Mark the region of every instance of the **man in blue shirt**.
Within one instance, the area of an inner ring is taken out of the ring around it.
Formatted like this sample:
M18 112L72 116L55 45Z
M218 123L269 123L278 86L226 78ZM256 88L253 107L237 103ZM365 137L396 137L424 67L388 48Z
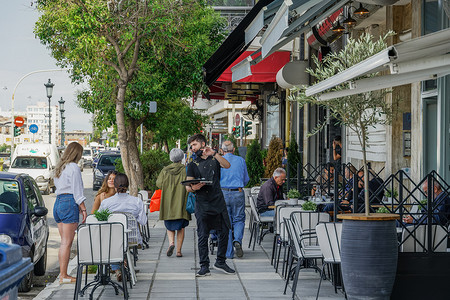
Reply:
M231 167L227 169L221 168L221 178L220 183L225 200L232 227L229 233L229 238L226 256L228 258L233 258L235 250L237 257L243 257L242 242L245 224L245 197L243 188L248 183L249 179L245 160L241 157L233 154L234 150L234 146L232 142L227 140L222 143L222 149L224 153L224 158L230 163Z

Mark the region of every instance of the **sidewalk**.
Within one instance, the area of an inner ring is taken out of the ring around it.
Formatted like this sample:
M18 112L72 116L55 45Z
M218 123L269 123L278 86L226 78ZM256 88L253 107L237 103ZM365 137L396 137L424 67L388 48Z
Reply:
M183 249L183 257L179 258L174 255L167 258L166 253L168 245L166 233L163 222L158 220L157 212L150 215L151 236L149 249L139 250L139 259L137 263L137 283L133 289L129 289L130 299L256 299L292 299L292 293L289 287L286 295L282 295L285 282L270 264L273 235L267 234L261 246L256 246L254 251L247 248L249 235L248 228L244 234L244 257L240 259L227 260L228 264L236 270L237 275L227 275L211 268L211 276L199 278L194 276L198 268L198 257L196 245L196 236L195 221L191 221L187 228ZM319 274L312 270L301 270L297 291L296 299L315 299L319 280ZM60 285L58 278L53 284L45 288L35 299L72 299L74 292L74 285L70 284ZM345 299L341 293L335 294L332 285L327 281L323 281L319 299ZM97 288L93 299L123 299L122 293L116 296L111 286ZM69 271L75 277L76 258L69 263ZM78 299L89 299L90 288L88 294ZM210 256L212 266L216 257ZM115 279L113 273L111 278Z

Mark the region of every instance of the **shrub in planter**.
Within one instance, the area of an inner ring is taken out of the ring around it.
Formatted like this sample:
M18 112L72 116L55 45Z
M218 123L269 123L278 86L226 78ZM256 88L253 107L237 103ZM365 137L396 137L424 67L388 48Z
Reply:
M305 211L316 211L317 209L317 205L314 203L310 201L306 201L306 202L302 204L302 209Z
M296 140L295 137L294 131L292 131L291 134L288 152L288 160L290 176L293 177L297 177L297 164L300 163L301 165L301 156L299 152L298 151L298 145Z
M105 210L98 210L94 212L94 214L97 220L100 221L108 221L109 216L112 214L108 209L103 209Z
M290 199L299 199L301 197L301 193L296 189L290 189L287 194L287 197Z
M379 207L376 212L379 213L391 213L388 208L387 208L383 206L381 207Z
M395 189L391 190L387 189L386 192L385 196L388 198L396 198L398 197L398 193Z
M264 174L264 169L262 156L258 140L254 139L248 147L246 158L246 162L248 174L250 179L246 187L252 187L260 183L260 179Z
M282 154L283 144L282 146L282 141L280 138L276 137L272 137L271 142L270 140L268 152L266 160L266 167L264 177L268 178L272 177L273 172L279 167L281 167Z

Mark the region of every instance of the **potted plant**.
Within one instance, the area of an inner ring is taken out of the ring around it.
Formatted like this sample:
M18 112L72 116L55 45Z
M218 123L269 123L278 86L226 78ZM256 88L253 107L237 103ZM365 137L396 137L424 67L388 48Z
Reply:
M301 196L300 192L296 189L293 188L288 191L287 195L290 204L297 204L299 199Z
M387 95L391 93L391 89L383 89L321 101L317 95L307 97L303 89L298 89L296 99L302 105L307 103L324 107L329 111L328 118L334 119L356 134L362 151L362 162L364 169L364 198L365 214L342 214L337 217L344 220L341 243L341 255L343 279L348 299L389 299L394 283L396 275L398 255L397 238L395 223L400 215L383 213L370 213L369 200L369 174L367 162L368 133L370 128L380 124L390 124L395 113L398 100L394 97L388 99ZM321 61L314 55L312 64L317 68L305 70L319 81L323 81L357 64L387 48L387 39L395 33L389 32L375 42L371 34L363 34L358 40L349 38L344 49L336 53L329 53ZM346 82L326 91L338 91L346 88ZM323 122L313 130L313 134L323 129L328 122ZM354 79L370 78L378 74L366 74Z
M316 211L317 209L317 204L313 202L309 201L305 201L302 205L302 209L305 211Z
M389 209L383 206L381 207L379 207L376 212L379 213L390 213Z
M266 164L265 175L264 173L265 178L271 178L273 174L273 173L277 168L281 167L282 154L283 144L282 146L282 141L280 138L273 136L269 144L269 147L266 159Z
M389 190L391 189L387 189L385 195L387 199L386 202L390 204L393 203L394 200L397 199L398 195L398 193L395 189Z
M107 222L109 217L112 213L107 209L103 209L105 210L98 210L94 212L95 218L100 222Z

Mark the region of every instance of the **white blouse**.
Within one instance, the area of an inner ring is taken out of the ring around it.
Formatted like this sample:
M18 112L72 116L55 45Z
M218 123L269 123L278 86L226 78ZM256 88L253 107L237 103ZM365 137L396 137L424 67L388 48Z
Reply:
M87 199L84 195L84 189L81 172L77 164L72 162L67 164L62 172L59 178L54 177L54 181L56 188L56 195L65 194L72 194L74 198L76 203L79 205Z
M99 210L107 209L111 212L120 212L131 213L141 225L147 224L147 216L146 216L144 204L142 200L136 197L134 197L126 193L117 193L109 198L104 199L101 203Z

